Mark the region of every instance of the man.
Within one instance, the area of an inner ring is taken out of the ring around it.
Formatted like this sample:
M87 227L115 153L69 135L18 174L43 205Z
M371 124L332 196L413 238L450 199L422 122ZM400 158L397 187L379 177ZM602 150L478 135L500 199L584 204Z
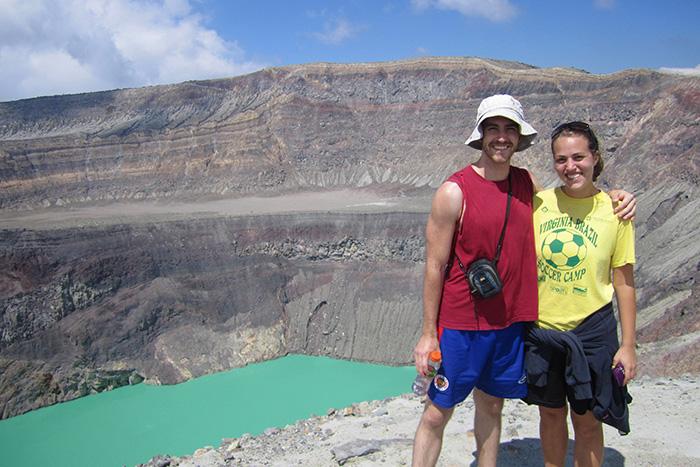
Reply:
M465 144L482 151L479 160L451 176L436 192L426 230L426 259L423 298L424 319L422 335L415 349L416 366L419 372L426 374L427 353L441 347L443 359L440 390L431 385L423 414L415 436L413 458L414 466L435 465L441 449L443 431L456 405L461 402L474 390L475 412L474 428L479 466L495 465L500 437L500 426L503 398L520 398L526 395L523 361L522 323L537 319L537 281L532 222L532 199L534 188L527 170L511 168L510 161L514 153L528 148L538 133L525 121L520 103L509 95L494 95L483 100L478 108L476 127ZM481 258L494 259L501 230L506 222L500 257L497 268L503 283L503 291L492 298L478 298L471 294L462 268ZM509 176L512 194L507 222L506 214ZM437 344L439 332L442 345Z
M442 363L435 384L431 384L423 413L414 439L413 466L433 466L439 457L444 429L452 414L454 407L474 391L475 411L474 429L479 466L495 466L500 438L503 398L523 398L527 391L524 367L523 324L537 319L537 276L532 221L532 200L536 187L529 172L510 165L513 154L531 146L538 132L525 120L521 104L510 95L493 95L483 100L477 110L476 126L466 144L481 151L478 161L453 174L435 193L426 229L426 257L423 297L423 330L414 352L417 371L426 375L428 353L439 348L442 352ZM500 237L502 241L497 269L503 284L503 291L489 298L483 298L471 293L464 273L471 263L480 258L495 259ZM633 216L635 201L625 197L616 210L620 216ZM513 194L508 204L508 191Z

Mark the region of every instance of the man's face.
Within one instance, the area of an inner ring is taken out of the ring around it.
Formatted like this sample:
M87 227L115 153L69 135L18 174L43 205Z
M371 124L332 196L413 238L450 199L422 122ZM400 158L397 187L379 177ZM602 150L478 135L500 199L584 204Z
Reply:
M482 124L482 151L495 163L509 163L510 159L516 150L520 136L520 129L517 123L504 117L497 116L486 119Z

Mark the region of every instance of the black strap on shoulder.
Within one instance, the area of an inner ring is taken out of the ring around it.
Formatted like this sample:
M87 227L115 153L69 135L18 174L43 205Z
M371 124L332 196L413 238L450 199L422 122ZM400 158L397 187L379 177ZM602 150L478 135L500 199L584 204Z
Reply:
M500 257L502 245L504 237L509 214L512 195L511 178L511 174L509 170L508 181L508 193L506 211L504 223L501 232L497 247L496 255L494 259L494 263L497 264Z

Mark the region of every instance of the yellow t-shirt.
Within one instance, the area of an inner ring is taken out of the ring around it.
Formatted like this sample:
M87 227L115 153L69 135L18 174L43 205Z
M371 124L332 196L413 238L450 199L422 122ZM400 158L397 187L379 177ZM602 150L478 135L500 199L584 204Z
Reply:
M533 199L533 220L538 270L539 326L546 329L569 330L574 329L588 316L612 300L614 292L611 277L611 269L635 263L633 222L620 220L614 213L611 199L606 193L600 192L594 196L586 198L571 198L559 188L538 192Z

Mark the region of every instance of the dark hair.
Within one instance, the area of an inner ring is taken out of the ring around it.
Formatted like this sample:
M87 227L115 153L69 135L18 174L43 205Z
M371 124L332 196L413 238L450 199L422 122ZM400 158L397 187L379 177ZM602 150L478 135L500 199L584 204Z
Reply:
M586 138L588 142L588 148L598 159L594 167L593 174L593 181L597 180L598 176L602 173L604 166L603 160L598 139L590 125L581 121L573 121L558 125L551 133L551 149L554 153L554 142L562 135L568 136L575 135L580 135Z

